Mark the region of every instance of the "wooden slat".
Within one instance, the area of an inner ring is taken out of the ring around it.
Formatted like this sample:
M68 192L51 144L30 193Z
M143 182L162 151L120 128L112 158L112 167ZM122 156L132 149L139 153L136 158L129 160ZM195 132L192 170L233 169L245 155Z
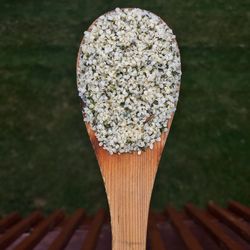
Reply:
M63 228L65 226L63 225L67 225L66 224L70 218L70 215L66 214L65 214L63 219L58 223L57 227L59 228Z
M250 208L247 207L238 202L234 201L230 201L228 207L229 209L235 213L236 213L243 218L249 221L250 221Z
M64 217L64 213L60 210L56 211L45 219L43 222L38 225L32 233L17 245L13 250L32 250L42 239L46 234L50 230L56 226Z
M182 240L188 250L202 250L203 248L201 245L192 233L184 222L183 223L182 217L173 207L169 206L167 206L166 211L172 224L175 228Z
M214 203L210 202L208 205L208 208L211 213L220 220L226 224L236 232L247 241L250 241L250 227L246 224L240 219L236 217L232 214L224 209L220 207Z
M15 240L23 233L28 230L42 219L43 217L41 213L42 212L35 212L31 214L27 217L27 218L21 221L5 233L0 239L0 249L4 249L11 244Z
M93 250L96 248L98 236L99 236L100 231L105 219L105 211L102 209L100 209L97 213L92 222L89 229L85 239L83 243L82 250Z
M167 248L164 243L161 237L161 235L157 227L156 222L154 215L153 215L151 211L149 214L148 225L148 238L150 242L151 248L153 250L167 250Z
M0 233L2 233L16 223L21 220L21 216L16 212L14 212L10 214L0 220Z
M187 212L202 226L206 229L209 234L217 241L219 245L222 245L225 249L232 250L242 250L242 249L241 245L240 245L229 237L215 221L209 219L209 217L199 209L194 206L191 204L187 204L185 207Z
M67 221L64 225L59 234L56 238L52 243L49 248L49 250L62 250L68 243L70 239L74 232L81 222L85 215L85 213L83 209L78 209Z

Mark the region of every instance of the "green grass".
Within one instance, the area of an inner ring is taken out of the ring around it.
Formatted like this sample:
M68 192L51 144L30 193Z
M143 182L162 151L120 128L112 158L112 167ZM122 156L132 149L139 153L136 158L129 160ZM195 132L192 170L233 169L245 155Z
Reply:
M41 206L48 212L58 207L63 207L70 211L78 207L83 207L90 211L106 205L106 198L99 169L82 121L79 99L77 95L75 75L75 65L78 48L83 33L95 18L101 14L116 7L138 7L150 10L164 18L176 33L182 56L183 74L180 100L171 131L161 162L152 199L152 208L162 209L168 201L179 207L189 200L203 207L208 200L212 199L222 204L229 199L236 199L250 206L250 195L249 142L250 138L249 123L250 90L249 13L250 7L246 1L221 0L189 1L174 0L126 1L91 1L77 0L69 1L12 1L2 0L0 12L0 181L0 214L15 210L25 213Z

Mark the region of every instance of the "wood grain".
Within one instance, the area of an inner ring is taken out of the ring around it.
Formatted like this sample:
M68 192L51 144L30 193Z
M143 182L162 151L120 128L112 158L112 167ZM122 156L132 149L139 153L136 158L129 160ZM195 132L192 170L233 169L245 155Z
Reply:
M110 209L112 232L112 250L143 250L146 246L146 238L148 215L150 201L156 173L161 156L168 134L164 132L161 136L161 141L154 144L154 148L152 150L148 148L139 155L136 152L110 155L108 152L98 145L98 141L93 130L87 122L86 127L97 158L104 182ZM170 129L173 117L168 124L168 128Z

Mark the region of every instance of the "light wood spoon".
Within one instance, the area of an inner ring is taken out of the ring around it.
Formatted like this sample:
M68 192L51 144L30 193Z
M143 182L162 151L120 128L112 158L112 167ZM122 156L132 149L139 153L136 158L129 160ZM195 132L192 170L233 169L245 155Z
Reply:
M110 155L108 151L104 150L100 145L89 123L85 123L89 137L95 152L97 158L104 183L108 200L110 210L112 233L112 250L146 250L146 241L148 217L149 207L153 186L159 163L164 146L167 139L169 130L161 134L161 141L154 143L154 147L152 150L148 148L139 155L135 152ZM171 119L168 122L167 126L170 130L174 114L173 112ZM77 66L78 68L80 51L79 49L77 61ZM95 22L87 29L90 31Z

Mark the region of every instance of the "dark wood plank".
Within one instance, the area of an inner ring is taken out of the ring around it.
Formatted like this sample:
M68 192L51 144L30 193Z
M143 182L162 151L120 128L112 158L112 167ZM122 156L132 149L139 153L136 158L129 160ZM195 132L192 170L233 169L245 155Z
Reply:
M156 220L152 212L149 213L148 226L148 237L150 245L152 250L166 250L168 249L165 245L162 238L161 239L161 235L157 227Z
M85 239L83 243L82 250L94 250L96 247L99 234L102 226L105 220L105 211L102 209L100 209L95 216L91 224Z
M183 242L188 250L202 250L203 248L199 242L192 233L182 219L183 216L176 211L173 207L167 205L166 212L172 224L178 233Z
M70 239L74 232L80 224L85 215L85 213L83 209L78 209L66 222L61 230L61 231L54 241L53 241L48 250L62 250L68 243Z
M250 227L239 218L238 218L229 212L224 209L220 207L216 204L212 202L211 201L208 205L208 210L217 218L226 224L231 228L243 238L248 241L250 241Z
M67 214L65 214L63 219L61 219L63 220L59 222L57 226L59 228L63 228L66 223L67 223L70 218L71 217ZM85 221L85 218L84 219Z
M0 220L0 233L2 233L9 228L15 224L19 221L21 220L21 216L16 212L14 212L6 216Z
M228 206L229 210L230 210L237 214L241 217L245 219L246 220L250 221L250 208L247 207L236 201L230 201Z
M32 225L33 226L43 219L41 212L36 211L28 216L27 218L21 221L14 226L5 233L0 239L0 249L4 249L6 248L17 239L20 235L26 231L31 229Z
M186 211L205 229L206 229L209 234L216 240L219 246L223 246L225 248L223 249L234 250L242 250L242 249L241 245L236 242L228 236L216 222L212 220L204 213L193 205L188 203L185 207Z
M13 250L32 250L42 239L45 235L61 221L62 221L64 217L64 214L60 209L49 216L34 229L31 234L18 244Z

